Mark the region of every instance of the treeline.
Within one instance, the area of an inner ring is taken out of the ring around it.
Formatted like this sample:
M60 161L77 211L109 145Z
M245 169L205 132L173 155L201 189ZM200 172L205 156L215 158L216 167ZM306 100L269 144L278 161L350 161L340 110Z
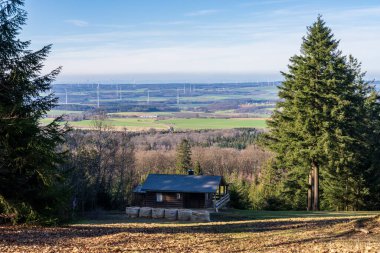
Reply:
M68 134L63 149L68 150L68 154L67 162L63 165L66 170L70 172L68 181L71 188L71 196L72 209L83 212L87 210L92 210L98 208L113 209L120 208L122 204L131 196L131 190L138 180L138 174L135 169L134 160L134 147L130 143L128 133L119 133L115 135L105 127L99 123L97 131L89 132L73 131Z
M236 208L314 210L380 210L380 96L371 84L364 81L364 75L357 60L351 56L344 56L338 48L338 42L321 17L309 28L301 46L301 54L290 58L289 72L283 74L285 80L279 87L280 99L269 123L269 132L262 132L251 129L234 130L178 132L157 132L153 130L146 133L115 132L106 125L102 115L94 119L94 131L71 130L59 124L60 117L44 127L39 122L59 101L53 94L47 95L55 78L60 73L60 67L42 76L43 62L50 51L50 45L34 52L28 49L30 42L18 40L19 31L27 19L22 0L0 1L0 212L0 221L19 223L27 222L54 223L67 219L74 214L98 209L122 209L131 202L133 188L144 180L148 173L185 173L185 169L192 168L199 174L215 174L225 176L230 185L232 206Z
M138 149L145 150L161 150L159 149L168 150L175 149L178 144L184 139L188 140L192 146L196 146L209 147L213 146L224 147L229 147L239 149L243 149L249 145L256 143L263 131L255 129L251 129L235 129L213 130L197 130L180 132L180 131L173 132L167 131L158 131L151 129L148 133L144 132L140 133L134 133L131 140Z
M192 167L194 167L197 162L201 166L203 174L214 175L221 175L227 178L237 178L251 181L258 176L260 169L266 162L270 156L271 153L255 145L249 145L246 149L242 150L231 148L209 147L204 147L196 146L191 148L191 157ZM166 151L162 150L135 150L136 167L139 171L147 173L162 173L171 174L176 173L176 159L178 154L176 149Z
M164 133L155 131L143 133L137 133L113 131L102 120L94 121L95 130L73 130L67 134L65 143L61 146L62 150L67 150L68 158L62 169L70 172L69 183L71 190L70 208L81 213L99 208L106 209L122 209L132 201L132 189L143 181L149 173L165 173L169 174L178 173L176 163L178 156L178 145L184 140L188 140L191 147L191 158L190 165L192 169L199 165L203 174L226 176L227 180L252 182L260 173L260 168L265 165L271 153L255 145L253 140L258 138L259 132L253 129L233 130L200 131L177 133ZM245 149L219 147L224 145L241 147L247 145ZM240 144L236 140L241 140Z

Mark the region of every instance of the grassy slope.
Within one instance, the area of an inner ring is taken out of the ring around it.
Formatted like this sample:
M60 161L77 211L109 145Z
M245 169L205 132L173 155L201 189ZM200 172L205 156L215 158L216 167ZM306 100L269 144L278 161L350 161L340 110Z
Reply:
M338 212L320 211L316 212L304 211L260 211L244 210L230 209L232 210L221 211L223 212L213 214L215 220L237 220L266 219L289 218L313 218L322 217L323 218L341 217L369 216L376 215L380 215L380 211L362 211L350 212L352 211L344 212Z
M352 252L378 252L380 248L380 220L372 217L377 213L311 213L307 216L305 212L267 212L233 211L234 215L249 216L256 218L255 220L246 219L231 221L224 221L205 223L175 222L133 219L128 219L123 215L103 216L103 220L92 220L68 226L52 228L13 226L0 226L0 252L210 252ZM352 229L357 223L371 231L371 234L363 234ZM270 218L274 216L280 217L276 219ZM362 222L356 222L360 218Z

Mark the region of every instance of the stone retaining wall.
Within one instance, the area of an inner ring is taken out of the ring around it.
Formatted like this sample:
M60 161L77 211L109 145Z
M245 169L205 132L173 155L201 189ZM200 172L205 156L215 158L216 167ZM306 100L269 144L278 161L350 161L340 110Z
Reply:
M138 218L136 217L146 218L161 219L185 221L204 222L210 222L210 215L208 211L204 210L195 211L188 209L165 209L161 208L139 207L127 207L126 210L127 217L132 218Z

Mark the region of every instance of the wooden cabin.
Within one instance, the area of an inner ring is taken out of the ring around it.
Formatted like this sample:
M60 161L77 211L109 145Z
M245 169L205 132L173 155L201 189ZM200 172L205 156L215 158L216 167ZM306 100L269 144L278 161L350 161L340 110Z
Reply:
M155 174L149 174L147 178L143 184L138 186L134 189L135 199L135 204L141 206L169 208L218 208L226 204L229 200L228 185L222 176L194 175Z

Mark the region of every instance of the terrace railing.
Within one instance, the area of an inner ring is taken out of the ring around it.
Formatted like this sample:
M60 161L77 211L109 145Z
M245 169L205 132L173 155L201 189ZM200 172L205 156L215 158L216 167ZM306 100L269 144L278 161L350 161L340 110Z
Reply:
M215 201L215 206L214 204L216 212L218 212L218 208L219 209L225 206L230 200L230 195L231 194L227 193L218 200Z

